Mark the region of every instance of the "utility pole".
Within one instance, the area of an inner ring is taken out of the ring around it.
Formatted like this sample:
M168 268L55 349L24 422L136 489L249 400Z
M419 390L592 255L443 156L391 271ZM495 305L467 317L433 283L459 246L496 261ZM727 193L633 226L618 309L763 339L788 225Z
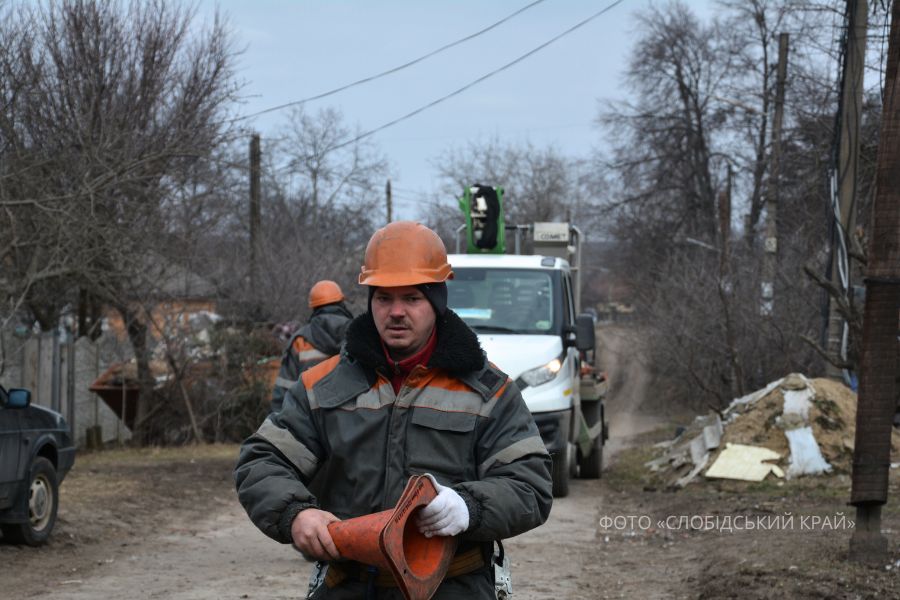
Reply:
M719 196L719 231L720 238L719 261L718 291L725 319L725 336L731 373L731 387L734 397L741 397L745 395L743 370L736 347L736 339L732 306L733 286L729 271L729 263L731 239L732 191L733 172L730 164L728 168L726 189Z
M779 48L772 139L772 146L769 179L766 203L766 234L764 242L763 273L762 272L760 314L767 317L774 316L774 285L777 266L777 208L779 188L781 144L781 134L783 119L786 73L788 56L789 33L780 33L779 38Z
M730 164L727 171L726 189L719 195L719 226L721 247L720 256L719 269L720 277L724 278L727 273L727 268L729 257L730 248L732 209L732 192L733 170Z
M250 195L250 208L249 221L250 241L249 290L257 290L257 259L258 239L261 221L260 212L260 184L261 162L260 139L259 134L253 134L250 141L249 155L250 171L249 191Z
M850 234L855 228L857 168L859 157L859 133L862 109L865 49L867 30L867 0L850 0L846 58L842 84L841 99L839 152L837 170L833 175L832 184L838 191L838 204L834 209L833 245L831 270L833 280L846 298L850 284L848 253ZM825 347L829 357L844 359L848 332L848 326L838 310L838 304L835 298L829 297L828 333ZM830 378L840 380L842 376L842 370L829 362L826 373Z
M391 182L389 178L386 183L385 191L386 195L387 219L387 223L392 223L392 197Z
M900 307L900 170L896 167L900 159L900 2L893 2L884 95L884 101L876 170L876 189L870 227L871 232L865 281L866 291L852 480L851 504L857 507L854 532L850 541L850 558L855 561L883 565L888 555L888 542L881 532L881 508L887 501L892 425L897 393L897 341Z

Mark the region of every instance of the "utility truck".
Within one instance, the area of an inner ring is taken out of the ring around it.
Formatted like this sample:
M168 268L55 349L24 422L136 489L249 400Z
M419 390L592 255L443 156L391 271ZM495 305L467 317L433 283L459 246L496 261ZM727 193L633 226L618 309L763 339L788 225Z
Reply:
M601 474L603 445L607 436L604 415L605 377L594 368L595 320L590 314L580 314L582 234L574 225L563 223L536 223L528 225L505 225L502 221L502 189L477 185L468 188L460 202L468 223L457 229L457 252L449 257L455 276L448 282L448 304L476 333L489 358L512 378L521 391L553 460L552 474L554 495L560 497L568 495L570 477L599 478ZM514 240L513 255L504 252L508 232ZM467 252L461 253L459 238L463 232L466 236Z

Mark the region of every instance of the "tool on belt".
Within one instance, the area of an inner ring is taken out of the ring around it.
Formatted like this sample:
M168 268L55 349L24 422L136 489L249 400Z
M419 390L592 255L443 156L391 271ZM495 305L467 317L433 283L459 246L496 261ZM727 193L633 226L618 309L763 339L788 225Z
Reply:
M325 578L325 585L329 588L334 588L347 579L351 579L366 582L374 581L375 587L398 587L390 572L380 571L371 571L367 565L352 561L330 563ZM481 547L475 547L454 557L445 575L445 579L467 574L482 568L485 564Z
M512 589L509 557L506 555L502 544L498 539L497 543L499 548L498 553L493 555L491 559L494 575L495 592L497 600L509 600L512 596Z

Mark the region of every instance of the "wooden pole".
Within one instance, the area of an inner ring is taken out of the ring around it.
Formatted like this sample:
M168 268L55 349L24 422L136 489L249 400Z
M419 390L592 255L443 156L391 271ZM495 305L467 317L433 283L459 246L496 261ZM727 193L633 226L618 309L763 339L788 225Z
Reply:
M774 285L777 266L777 209L780 171L781 135L783 120L785 88L788 55L789 33L780 33L779 38L779 49L776 86L776 95L773 124L771 160L766 203L766 234L764 242L763 273L761 285L761 297L760 312L763 316L770 317L774 315Z
M734 320L732 309L733 286L729 270L729 263L731 239L732 195L733 170L729 164L726 189L719 196L719 225L720 239L718 291L725 321L725 339L727 347L731 373L731 389L734 397L741 397L745 395L743 368L737 348Z
M76 384L75 380L76 374L75 362L76 358L76 351L75 344L76 340L73 326L72 330L67 329L66 362L67 371L66 376L66 389L67 411L68 423L73 441L77 446L76 423Z
M852 481L851 504L856 506L856 520L849 553L851 560L882 566L888 557L888 542L881 532L881 507L887 502L893 416L896 410L897 384L897 335L900 328L900 200L900 169L896 168L900 160L900 1L893 5L885 85L884 101L876 170L876 189L872 211L866 275L866 296L860 366L860 382L857 409Z
M249 274L250 290L257 290L257 261L258 239L261 219L260 214L260 183L261 163L260 138L259 134L252 134L249 152L250 174L249 190L250 196L249 222L250 240L250 255Z
M391 182L389 178L386 183L385 193L386 193L387 222L388 223L392 223L392 195Z

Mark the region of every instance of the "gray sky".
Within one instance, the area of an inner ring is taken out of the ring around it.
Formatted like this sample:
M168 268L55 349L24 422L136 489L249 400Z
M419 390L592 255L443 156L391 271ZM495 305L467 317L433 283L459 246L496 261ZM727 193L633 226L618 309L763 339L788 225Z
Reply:
M621 73L635 37L633 12L648 5L648 0L626 0L621 4L528 58L468 90L371 138L389 158L398 218L413 218L417 198L437 187L433 163L446 149L496 137L503 141L530 141L540 147L552 145L567 155L582 156L604 141L593 123L601 99L621 98ZM238 44L246 48L239 61L238 77L245 82L243 115L311 96L400 65L479 30L529 4L532 0L405 0L253 0L200 0L200 17L211 15L217 4L228 17ZM519 57L609 5L614 0L545 0L489 32L404 70L304 106L309 113L331 105L342 112L347 125L365 132L406 114L461 87ZM278 136L290 111L284 110L254 118L250 123L265 136ZM708 15L710 0L688 1L702 15Z

